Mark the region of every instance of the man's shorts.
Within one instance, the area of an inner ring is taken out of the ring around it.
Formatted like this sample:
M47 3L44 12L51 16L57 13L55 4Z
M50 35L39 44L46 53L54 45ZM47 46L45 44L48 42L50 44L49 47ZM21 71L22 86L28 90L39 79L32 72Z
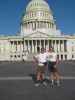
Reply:
M48 71L51 72L57 72L57 68L53 66L57 65L56 64L56 62L52 62L48 61Z
M41 63L37 65L37 72L39 72L44 73L45 71L46 66L45 68L46 64L47 65L46 61L45 63Z

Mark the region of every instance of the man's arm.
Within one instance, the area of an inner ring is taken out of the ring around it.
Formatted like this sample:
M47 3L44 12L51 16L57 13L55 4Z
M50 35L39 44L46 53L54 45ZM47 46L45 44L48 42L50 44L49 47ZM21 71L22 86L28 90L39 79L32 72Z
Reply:
M56 62L57 65L59 63L59 59L57 57Z
M37 63L38 63L37 57L33 56L33 61Z

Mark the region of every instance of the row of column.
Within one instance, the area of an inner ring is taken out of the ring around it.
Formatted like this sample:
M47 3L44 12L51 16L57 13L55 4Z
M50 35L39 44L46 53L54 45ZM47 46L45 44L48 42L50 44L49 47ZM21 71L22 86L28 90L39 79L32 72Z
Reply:
M42 47L46 49L46 50L50 50L48 49L52 46L55 52L58 54L59 58L59 59L63 59L61 58L65 59L67 55L64 53L67 51L66 47L67 49L66 44L66 40L26 40L22 41L14 41L10 42L10 51L12 56L15 52L17 56L18 52L22 57L23 52L28 51L30 53L36 53L40 52Z
M67 49L66 45L66 41L64 40L26 40L25 41L21 41L17 42L19 41L14 42L16 41L11 42L11 46L10 50L13 51L20 51L18 52L28 50L30 52L37 52L38 47L41 51L41 49L42 47L46 49L47 51L50 47L54 47L52 48L56 51L54 52L63 52L67 51L66 47Z
M11 41L10 44L10 52L23 52L23 48L24 44L23 46L23 41Z
M30 52L35 53L33 52L37 53L39 48L40 51L42 47L46 49L47 50L49 50L50 47L53 47L54 51L57 52L66 52L67 51L66 46L66 41L64 40L25 40L24 43L24 49L29 51Z
M54 28L54 24L49 22L44 22L42 21L40 22L36 20L35 22L30 22L23 24L23 28L27 29L31 29L42 28Z

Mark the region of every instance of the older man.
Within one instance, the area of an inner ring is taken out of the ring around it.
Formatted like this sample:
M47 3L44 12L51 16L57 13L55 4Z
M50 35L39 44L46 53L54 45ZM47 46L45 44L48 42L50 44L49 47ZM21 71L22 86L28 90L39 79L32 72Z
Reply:
M35 85L38 86L40 85L40 82L44 80L44 76L45 70L47 63L47 54L45 53L45 49L43 48L41 48L41 52L34 57L34 58L37 63L36 77L37 82L36 83ZM46 85L45 81L44 83L43 81L44 85Z

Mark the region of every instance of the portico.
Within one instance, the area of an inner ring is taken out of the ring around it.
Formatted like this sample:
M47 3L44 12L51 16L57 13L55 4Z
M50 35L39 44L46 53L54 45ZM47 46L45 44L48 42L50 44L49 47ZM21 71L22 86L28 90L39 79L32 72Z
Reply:
M25 37L21 39L17 40L16 38L16 40L14 39L10 41L10 53L12 57L14 54L14 58L16 55L16 57L21 58L23 58L21 57L25 54L26 50L29 54L35 54L39 53L42 47L45 48L46 51L49 50L50 47L53 47L54 51L57 53L58 57L61 61L62 58L63 60L67 59L67 40L63 37L64 38L60 37L59 38L55 37L52 37L48 38L50 37L46 35L45 37L45 34L42 38L42 34L41 32L41 37L39 37L39 33L38 32L38 37L36 36L35 38L35 34L32 34L28 36L30 37Z

